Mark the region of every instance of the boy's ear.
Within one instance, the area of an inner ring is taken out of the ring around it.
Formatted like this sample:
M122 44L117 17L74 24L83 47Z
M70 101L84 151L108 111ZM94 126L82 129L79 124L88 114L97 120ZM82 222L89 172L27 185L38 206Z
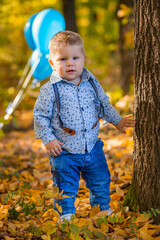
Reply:
M50 59L48 60L53 70L55 69L54 66L53 61Z

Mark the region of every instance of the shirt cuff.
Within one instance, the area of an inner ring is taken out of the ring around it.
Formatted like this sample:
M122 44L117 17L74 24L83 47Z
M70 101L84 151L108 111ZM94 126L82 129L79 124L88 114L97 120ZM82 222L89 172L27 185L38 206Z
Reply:
M123 117L122 117L118 115L115 117L115 118L109 121L104 117L103 119L102 117L103 122L103 126L104 125L108 123L110 123L114 125L114 126L118 124L119 122Z
M56 139L56 136L52 134L48 134L43 136L42 135L41 139L44 145L45 145L55 139Z

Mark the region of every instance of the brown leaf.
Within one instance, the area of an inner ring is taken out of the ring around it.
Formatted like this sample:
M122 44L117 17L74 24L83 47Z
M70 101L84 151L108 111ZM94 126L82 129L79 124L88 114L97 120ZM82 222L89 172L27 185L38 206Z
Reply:
M118 186L116 186L116 191L120 196L124 196L124 191Z
M0 228L4 227L3 226L3 222L1 220L0 222Z
M143 240L154 240L156 238L152 238L150 235L143 231L139 231Z
M98 218L108 216L108 211L106 210L107 211L102 211L98 212L95 216L92 217L93 220L97 220Z
M149 216L147 213L146 215L142 214L136 219L136 222L137 224L142 223L144 223L148 221L149 220Z
M49 236L43 235L40 237L44 240L51 240L51 237Z
M9 236L4 236L5 240L17 240L15 238L7 237Z

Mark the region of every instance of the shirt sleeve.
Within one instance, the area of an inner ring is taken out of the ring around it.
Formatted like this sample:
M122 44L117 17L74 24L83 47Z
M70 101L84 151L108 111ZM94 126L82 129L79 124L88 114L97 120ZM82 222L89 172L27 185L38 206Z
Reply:
M54 107L54 95L52 90L52 86L47 87L45 83L41 88L40 91L39 95L36 101L33 112L34 120L34 127L35 135L37 139L41 139L44 144L45 145L56 138L51 127L51 120L53 115Z
M114 125L118 124L118 123L122 118L118 113L114 107L113 107L109 101L109 97L108 97L99 83L95 78L94 82L96 85L98 93L99 100L100 100L104 108L104 117L102 118L103 122L103 124L109 123L108 122L113 124Z

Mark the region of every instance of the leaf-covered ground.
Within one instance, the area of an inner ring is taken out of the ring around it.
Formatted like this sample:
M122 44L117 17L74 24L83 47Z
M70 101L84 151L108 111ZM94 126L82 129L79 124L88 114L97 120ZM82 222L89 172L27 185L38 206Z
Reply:
M152 224L152 214L158 214L158 210L140 214L129 211L128 207L122 205L132 180L133 156L133 146L132 129L128 129L126 135L121 134L114 128L110 125L100 127L100 136L104 142L104 149L111 174L111 201L110 205L114 212L110 217L106 217L106 212L101 212L98 206L91 209L89 203L89 192L85 185L85 182L81 179L79 185L79 189L75 203L76 209L76 214L69 223L65 221L63 222L59 221L59 214L53 210L54 197L62 197L57 188L52 189L52 176L50 170L50 165L43 145L40 140L35 140L34 130L20 131L12 131L3 137L0 144L0 235L0 239L10 240L17 239L41 239L45 240L58 239L87 239L128 239L132 240L137 239L148 240L155 239L159 239L160 226ZM19 125L23 126L32 124L32 112L20 112L18 119ZM59 211L62 209L58 205Z

